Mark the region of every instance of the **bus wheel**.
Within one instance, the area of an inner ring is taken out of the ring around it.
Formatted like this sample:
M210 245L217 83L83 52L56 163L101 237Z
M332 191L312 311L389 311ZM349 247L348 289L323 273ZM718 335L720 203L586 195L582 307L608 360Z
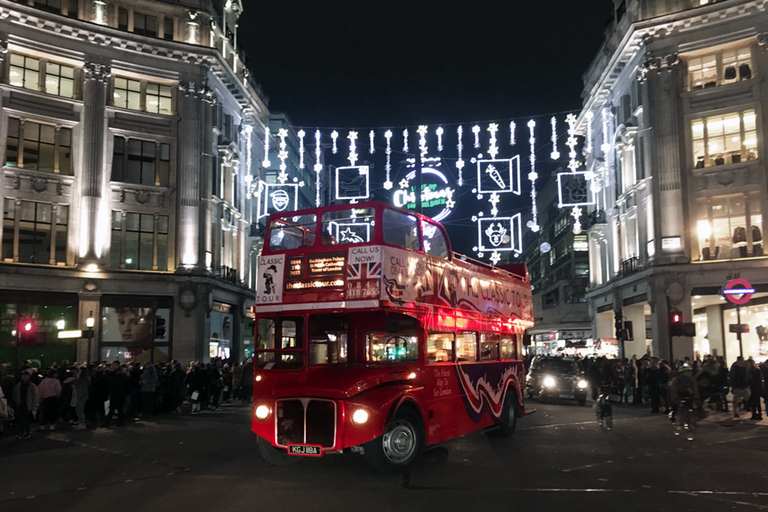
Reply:
M517 403L515 398L509 394L508 394L505 400L498 429L492 431L490 432L500 437L508 437L512 436L516 428L517 418Z
M400 410L392 422L388 425L383 435L364 445L365 456L372 468L381 473L391 473L408 469L415 461L423 451L425 442L423 430L420 418L415 412L408 410Z
M272 444L265 439L257 436L257 444L260 455L269 463L276 466L284 466L294 464L299 461L299 457L288 455L285 450L272 446Z

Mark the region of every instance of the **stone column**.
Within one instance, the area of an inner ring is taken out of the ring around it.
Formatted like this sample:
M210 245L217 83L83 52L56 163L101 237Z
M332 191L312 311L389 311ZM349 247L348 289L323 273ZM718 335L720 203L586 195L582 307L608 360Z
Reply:
M107 140L105 109L107 102L107 93L111 70L109 66L95 62L88 62L84 67L83 104L81 137L82 137L82 155L80 169L75 171L79 178L81 205L79 232L79 244L78 265L97 264L108 256L104 252L103 242L109 239L109 211L103 211L108 207L107 186L109 179L105 175L111 171L105 168L105 148L111 147Z

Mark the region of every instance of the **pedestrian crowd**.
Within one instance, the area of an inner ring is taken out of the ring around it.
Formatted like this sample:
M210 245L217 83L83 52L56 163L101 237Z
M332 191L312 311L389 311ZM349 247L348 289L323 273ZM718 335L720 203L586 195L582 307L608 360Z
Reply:
M107 362L51 366L42 371L26 362L17 372L6 366L0 366L0 435L15 434L18 439L30 438L34 430L54 430L60 428L83 430L89 428L121 426L130 421L137 421L162 414L182 414L182 405L191 404L192 415L206 410L219 411L223 403L251 403L253 371L251 359L230 365L219 359L215 359L210 363L191 362L185 369L176 359L168 363Z
M742 414L747 414L750 420L762 420L761 398L765 403L766 411L768 415L768 360L758 364L753 358L744 359L741 355L729 367L724 358L709 355L692 361L687 357L670 363L662 358L645 355L639 359L634 356L630 359L587 358L579 360L595 399L598 387L608 385L615 389L622 398L622 402L638 406L650 406L650 412L669 414L674 412L675 395L674 380L683 370L690 370L695 384L697 399L712 411L732 413L737 419Z

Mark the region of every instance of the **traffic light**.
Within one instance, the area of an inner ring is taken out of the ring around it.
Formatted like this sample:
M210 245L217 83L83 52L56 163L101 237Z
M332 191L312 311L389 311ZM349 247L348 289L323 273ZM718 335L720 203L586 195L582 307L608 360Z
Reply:
M681 310L672 309L669 313L669 328L670 336L683 336L683 316Z
M32 346L36 345L37 338L36 325L34 319L30 318L21 318L18 325L19 339L19 344L23 346Z
M166 328L166 320L162 317L157 316L156 320L155 339L165 339L167 331Z

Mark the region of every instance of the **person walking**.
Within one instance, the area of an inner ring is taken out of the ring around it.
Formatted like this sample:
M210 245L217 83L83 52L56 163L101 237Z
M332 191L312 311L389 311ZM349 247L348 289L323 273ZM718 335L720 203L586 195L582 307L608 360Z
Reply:
M21 372L20 381L16 384L13 390L13 399L15 407L16 429L17 433L16 438L20 440L31 437L30 426L33 417L37 412L39 405L39 399L37 387L31 380L32 369Z
M86 429L86 414L85 412L86 404L89 398L90 377L88 373L87 365L83 364L77 368L72 385L72 396L70 405L74 407L76 412L77 422L75 426L75 430L82 430Z
M62 394L62 387L61 383L57 377L57 371L51 368L46 371L45 376L38 387L38 393L41 404L40 430L44 430L47 428L51 430L55 429L58 418L60 403L60 398Z
M127 368L118 361L114 361L110 367L107 380L109 392L109 411L105 418L104 426L109 428L113 415L117 415L117 425L120 426L124 425L126 392L127 386Z
M140 376L141 416L154 416L155 395L159 380L155 366L150 363L145 363L142 368Z
M751 414L750 419L759 421L762 420L761 408L760 400L764 393L764 384L762 374L752 358L751 358L746 361L747 375L747 380L749 384L750 395L747 401L747 409Z
M732 364L729 373L729 383L732 389L733 399L733 412L735 418L739 418L739 411L745 408L746 403L749 398L750 394L749 384L747 378L747 369L746 362L742 356L738 356L736 361Z

